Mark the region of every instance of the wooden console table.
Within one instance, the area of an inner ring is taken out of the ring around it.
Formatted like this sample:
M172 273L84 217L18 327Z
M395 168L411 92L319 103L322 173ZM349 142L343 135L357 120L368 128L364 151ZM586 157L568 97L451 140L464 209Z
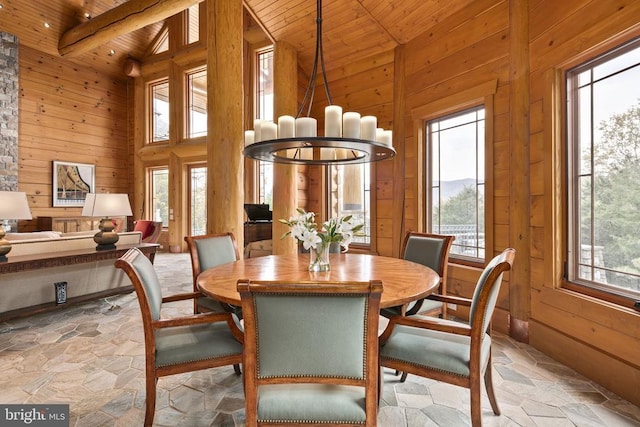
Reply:
M142 243L131 245L120 245L113 249L108 250L84 249L54 252L46 254L41 254L14 256L8 255L8 260L0 263L0 283L2 274L16 273L40 269L60 267L113 259L114 261L122 256L130 249L135 247L142 251L153 263L159 244ZM86 301L113 295L132 292L134 287L130 285L70 298L63 304L58 305L54 302L50 302L0 313L0 321L24 317L61 308Z

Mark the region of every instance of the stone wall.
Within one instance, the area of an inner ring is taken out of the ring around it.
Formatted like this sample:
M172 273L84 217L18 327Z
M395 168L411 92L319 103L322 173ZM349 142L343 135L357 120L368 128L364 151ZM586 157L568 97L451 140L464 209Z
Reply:
M18 187L18 101L19 97L18 50L18 38L10 34L0 32L0 190L7 191L16 191Z

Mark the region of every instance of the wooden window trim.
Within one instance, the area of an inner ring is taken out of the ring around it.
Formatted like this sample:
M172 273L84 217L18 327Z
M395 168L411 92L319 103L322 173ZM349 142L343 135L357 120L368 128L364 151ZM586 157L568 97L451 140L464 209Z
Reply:
M493 174L488 172L493 171L494 121L494 97L497 91L498 79L491 79L470 88L417 107L411 110L414 131L419 149L418 155L417 210L419 221L420 231L425 231L427 222L425 197L426 187L426 172L424 168L426 160L426 153L423 148L427 137L424 133L426 122L447 115L482 105L485 110L485 261L491 258L494 253L494 212L493 203L487 203L494 200L494 181ZM477 262L473 260L451 257L448 263L480 268L484 267L484 262Z

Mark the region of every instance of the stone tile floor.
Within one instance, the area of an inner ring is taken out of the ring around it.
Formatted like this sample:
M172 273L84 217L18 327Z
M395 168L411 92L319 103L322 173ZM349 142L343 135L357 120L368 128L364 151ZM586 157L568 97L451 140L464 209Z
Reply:
M141 426L144 418L144 361L143 334L137 301L134 293L67 307L58 311L0 324L0 403L69 403L72 426ZM640 409L532 348L499 334L494 343L494 379L502 415L494 416L483 392L483 425L490 426L640 426ZM155 421L156 426L244 426L244 403L241 377L235 376L232 366L163 378L159 379ZM391 371L385 371L383 397L379 414L379 427L453 426L470 426L468 390L410 375L406 383L400 383ZM156 258L155 264L166 294L189 290L192 280L188 254L160 254ZM181 303L164 309L163 317L189 313L191 306Z

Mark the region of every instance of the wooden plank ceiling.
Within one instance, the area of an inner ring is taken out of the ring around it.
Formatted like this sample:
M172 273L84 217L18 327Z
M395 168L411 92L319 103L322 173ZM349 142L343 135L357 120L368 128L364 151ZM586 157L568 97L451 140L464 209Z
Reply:
M322 9L323 19L323 38L325 62L328 69L336 68L378 53L386 51L406 42L457 11L469 5L474 0L324 0ZM126 0L0 0L0 31L17 35L21 44L57 56L59 39L65 32L88 19L85 14L94 17L126 2ZM316 38L315 34L316 4L315 0L244 0L245 7L272 39L286 41L298 50L300 65L309 72L313 62ZM160 22L118 37L106 45L94 49L71 60L99 69L118 78L123 78L123 65L126 57L143 58L153 40L162 29L164 23ZM45 29L44 22L50 25Z

